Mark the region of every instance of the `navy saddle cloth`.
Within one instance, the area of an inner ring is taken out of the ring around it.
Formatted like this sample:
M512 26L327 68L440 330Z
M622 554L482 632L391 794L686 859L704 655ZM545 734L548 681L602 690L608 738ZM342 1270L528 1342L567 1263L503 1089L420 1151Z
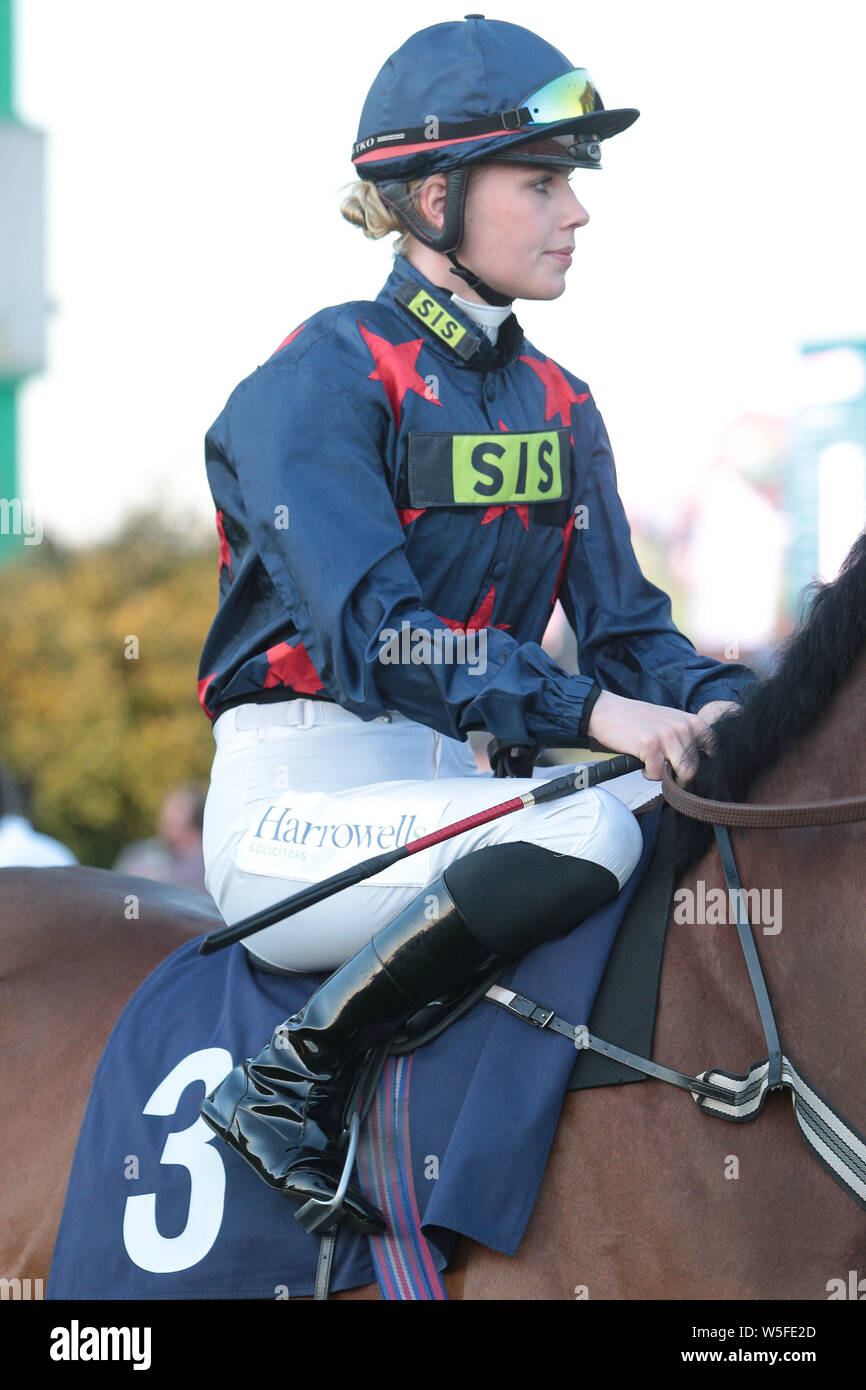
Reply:
M236 1154L225 1148L198 1116L202 1099L240 1059L257 1053L279 1023L303 1006L322 976L281 977L253 969L241 944L204 958L193 940L164 961L139 988L115 1026L97 1069L74 1160L52 1265L47 1297L58 1299L280 1298L312 1294L319 1242L294 1220L295 1207L265 1185ZM568 1039L530 1027L483 999L470 1012L409 1058L389 1059L364 1135L358 1169L362 1184L396 1227L413 1223L423 1229L423 1261L434 1284L461 1234L509 1255L516 1253L538 1191L576 1054ZM655 846L660 809L640 818L645 849L637 869L617 898L566 937L539 947L501 975L499 980L576 1023L587 1022L619 924L643 877ZM385 1297L443 1296L391 1289L374 1242L343 1229L337 1244L332 1289L379 1283Z

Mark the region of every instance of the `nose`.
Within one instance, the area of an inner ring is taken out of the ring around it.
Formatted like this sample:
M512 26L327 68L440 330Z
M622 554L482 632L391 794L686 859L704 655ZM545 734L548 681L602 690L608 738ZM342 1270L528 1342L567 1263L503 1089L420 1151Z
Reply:
M581 227L587 224L590 219L588 212L578 199L576 195L569 186L569 192L570 202L567 214L567 225L571 227Z

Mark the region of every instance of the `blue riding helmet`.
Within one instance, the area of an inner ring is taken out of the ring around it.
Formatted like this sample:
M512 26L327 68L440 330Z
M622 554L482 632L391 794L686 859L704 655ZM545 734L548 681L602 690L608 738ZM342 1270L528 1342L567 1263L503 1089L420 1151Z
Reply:
M464 21L442 23L415 33L384 63L365 100L352 157L358 176L376 183L380 195L418 239L436 250L448 253L457 273L492 303L511 302L487 286L458 262L454 253L462 241L464 205L470 164L489 159L544 165L600 168L600 141L626 129L639 117L636 109L606 110L587 70L574 67L561 52L525 28L471 14ZM438 172L448 174L444 224L441 231L425 223L410 202L408 180ZM572 143L554 137L574 136Z

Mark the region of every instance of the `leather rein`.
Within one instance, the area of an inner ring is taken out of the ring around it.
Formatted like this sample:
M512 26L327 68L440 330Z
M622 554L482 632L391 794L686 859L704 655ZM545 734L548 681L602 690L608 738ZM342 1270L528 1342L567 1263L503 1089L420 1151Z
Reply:
M699 796L680 787L675 781L670 763L665 761L662 774L662 796L673 808L690 818L715 825L733 828L790 828L850 823L866 819L866 796L849 797L821 802L808 802L781 804L759 804L724 802Z

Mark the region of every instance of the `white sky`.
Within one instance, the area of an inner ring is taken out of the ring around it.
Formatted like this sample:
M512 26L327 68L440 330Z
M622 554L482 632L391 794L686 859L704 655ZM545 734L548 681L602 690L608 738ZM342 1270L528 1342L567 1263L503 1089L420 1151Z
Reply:
M21 392L22 490L54 533L84 544L115 528L129 505L156 500L213 525L201 441L230 391L303 319L327 304L375 296L389 270L390 242L371 243L338 214L339 190L354 177L349 155L365 93L382 63L416 28L462 16L465 7L391 2L300 4L279 0L17 0L19 115L48 133L48 292L56 307L48 329L48 369ZM607 106L637 106L643 113L634 128L603 145L604 171L575 176L592 220L580 233L565 296L550 304L517 304L518 315L534 345L588 381L606 417L629 510L660 515L695 484L712 459L724 424L746 411L785 413L795 404L797 348L804 341L866 336L863 70L866 6L861 0L597 0L596 4L538 0L530 7L502 0L487 16L530 26L593 75Z

